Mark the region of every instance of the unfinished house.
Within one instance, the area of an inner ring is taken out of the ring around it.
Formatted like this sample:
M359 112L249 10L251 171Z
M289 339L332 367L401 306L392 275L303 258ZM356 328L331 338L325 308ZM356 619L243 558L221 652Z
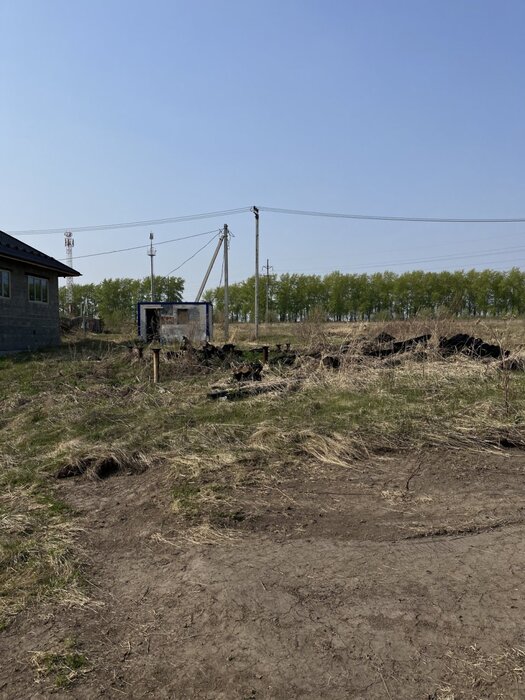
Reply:
M146 342L172 343L182 341L184 336L192 342L202 342L212 339L213 331L212 304L208 302L140 302L138 306L138 334Z
M27 351L60 345L60 332L58 286L58 277L80 276L80 273L6 233L0 231L0 355L12 352Z

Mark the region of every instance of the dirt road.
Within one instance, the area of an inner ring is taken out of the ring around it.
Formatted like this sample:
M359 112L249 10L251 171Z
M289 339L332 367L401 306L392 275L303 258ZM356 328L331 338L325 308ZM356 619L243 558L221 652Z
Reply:
M246 488L236 496L244 516L236 529L184 528L171 512L163 472L116 476L101 482L73 478L62 486L64 497L78 510L92 603L85 608L45 606L20 615L0 638L0 693L3 698L174 698L335 698L398 699L525 698L525 498L525 456L520 452L496 454L431 453L373 460L353 470L329 469L307 480L291 474L263 493ZM53 689L52 678L36 678L30 655L35 651L53 648L67 638L76 640L90 664L72 686L64 690Z

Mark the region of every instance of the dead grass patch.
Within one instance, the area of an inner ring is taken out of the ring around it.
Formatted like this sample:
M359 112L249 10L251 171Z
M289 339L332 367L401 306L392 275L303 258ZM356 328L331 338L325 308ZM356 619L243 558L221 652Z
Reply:
M120 473L144 473L156 460L142 452L114 448L108 451L101 451L79 457L61 467L56 473L56 478L60 479L83 475L102 480Z
M56 503L42 498L33 487L7 489L0 497L0 626L6 626L11 618L31 602L49 599L57 600L66 605L85 605L88 599L83 591L77 567L78 558L81 554L76 541L79 530L60 510Z
M503 693L499 689L501 682L513 679L517 692L516 698L525 679L525 650L517 647L505 649L492 653L485 652L479 645L471 645L461 657L448 652L449 664L452 678L446 689L449 698L466 698L473 700L484 697L491 698L495 700L505 700L509 697L507 692ZM454 688L456 687L467 688L467 693L463 690L460 695Z

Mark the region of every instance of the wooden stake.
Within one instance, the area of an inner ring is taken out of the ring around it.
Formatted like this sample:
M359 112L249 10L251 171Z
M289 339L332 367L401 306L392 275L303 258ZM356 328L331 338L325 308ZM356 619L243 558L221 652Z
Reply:
M160 350L161 349L157 348L152 349L153 357L153 383L158 383L160 378L159 374L160 360Z

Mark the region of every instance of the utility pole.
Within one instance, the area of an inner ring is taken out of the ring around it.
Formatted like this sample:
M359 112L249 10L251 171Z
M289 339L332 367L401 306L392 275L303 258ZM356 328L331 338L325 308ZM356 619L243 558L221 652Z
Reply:
M66 257L68 266L72 269L73 263L73 254L74 240L72 232L68 230L64 235L65 239ZM66 277L66 294L67 312L72 316L73 310L73 277Z
M199 302L202 295L206 286L210 274L224 240L224 234L221 230L219 237L219 240L211 260L204 278L202 282L196 297L195 301Z
M154 235L151 231L149 235L150 241L150 246L146 254L150 257L150 266L151 288L151 302L155 301L154 300L154 266L153 259L156 254L156 250L153 246L153 241Z
M269 265L269 259L267 259L266 265L262 268L266 273L266 306L265 321L268 325L269 321L269 298L270 276L270 270L274 268Z
M255 297L254 302L255 306L254 311L255 338L257 341L259 334L259 211L258 207L254 206L250 209L255 216Z
M228 342L229 334L229 289L228 266L228 258L229 236L228 225L224 223L222 238L223 236L224 266L224 339L226 344Z

